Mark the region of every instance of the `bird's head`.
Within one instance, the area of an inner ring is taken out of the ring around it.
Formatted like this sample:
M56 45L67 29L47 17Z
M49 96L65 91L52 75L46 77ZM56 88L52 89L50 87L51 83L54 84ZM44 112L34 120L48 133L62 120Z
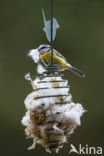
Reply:
M38 48L39 54L41 55L47 52L51 49L51 46L46 44L41 44Z

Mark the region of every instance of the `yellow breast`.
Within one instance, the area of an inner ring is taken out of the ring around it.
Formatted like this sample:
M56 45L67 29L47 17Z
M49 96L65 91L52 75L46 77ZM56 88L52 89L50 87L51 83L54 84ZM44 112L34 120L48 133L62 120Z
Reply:
M54 53L53 54L53 64L55 64L59 65L62 70L67 69L67 65L66 61L62 58L58 56ZM41 61L46 65L45 61L49 63L50 65L51 61L51 51L48 52L41 55L40 56Z

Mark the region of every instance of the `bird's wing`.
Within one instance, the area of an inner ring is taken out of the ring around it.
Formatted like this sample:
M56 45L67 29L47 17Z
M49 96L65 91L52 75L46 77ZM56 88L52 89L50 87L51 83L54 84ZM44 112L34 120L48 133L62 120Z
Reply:
M68 62L63 55L58 52L57 50L53 49L53 52L58 56L64 59L67 64Z
M44 60L45 64L48 65L49 65L49 62L46 60Z

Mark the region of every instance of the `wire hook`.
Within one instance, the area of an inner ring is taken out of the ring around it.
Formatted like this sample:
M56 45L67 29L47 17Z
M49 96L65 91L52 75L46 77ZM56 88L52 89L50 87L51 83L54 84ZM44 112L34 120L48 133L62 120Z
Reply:
M51 65L53 65L53 0L51 0Z

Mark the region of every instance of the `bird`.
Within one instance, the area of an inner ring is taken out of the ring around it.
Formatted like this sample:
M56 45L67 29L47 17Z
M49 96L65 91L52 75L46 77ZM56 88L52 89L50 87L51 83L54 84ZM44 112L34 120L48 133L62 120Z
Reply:
M43 30L46 34L47 39L50 43L51 41L51 37L50 32L51 26L50 28L51 22L51 20L46 20L45 13L44 14L44 9L42 9L43 18L44 22L44 26ZM56 32L57 28L61 28L60 27L56 18L53 18L53 37L52 35L53 42L55 40Z
M68 63L68 62L63 55L58 52L57 50L53 49L53 64L55 64L59 66L61 71L68 70L72 71L72 72L81 77L85 77L85 74L81 71L75 67ZM39 55L41 61L46 67L51 64L51 55L52 47L50 45L46 44L42 44L38 47Z

